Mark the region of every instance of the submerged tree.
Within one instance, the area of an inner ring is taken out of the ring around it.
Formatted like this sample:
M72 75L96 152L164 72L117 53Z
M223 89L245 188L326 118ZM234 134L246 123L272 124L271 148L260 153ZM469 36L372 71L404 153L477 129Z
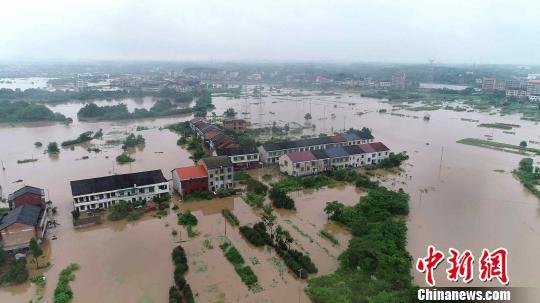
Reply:
M36 264L36 269L39 268L38 259L39 257L43 255L43 252L40 246L35 237L33 237L30 241L29 248L29 252L32 257L33 257Z

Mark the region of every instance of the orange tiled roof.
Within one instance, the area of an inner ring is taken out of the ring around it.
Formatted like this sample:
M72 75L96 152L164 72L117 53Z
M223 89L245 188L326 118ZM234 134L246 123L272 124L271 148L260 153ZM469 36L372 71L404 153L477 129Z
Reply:
M181 181L192 179L203 178L208 176L206 169L201 165L196 165L192 166L176 168L175 170Z

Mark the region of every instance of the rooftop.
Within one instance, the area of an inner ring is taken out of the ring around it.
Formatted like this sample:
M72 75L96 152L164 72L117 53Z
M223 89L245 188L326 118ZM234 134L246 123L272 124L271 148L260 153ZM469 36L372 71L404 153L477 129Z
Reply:
M327 155L331 158L347 157L350 155L341 147L331 147L333 148L328 148L324 150Z
M207 169L212 169L221 167L225 167L232 166L232 162L230 160L227 156L215 156L217 157L212 157L202 158L200 161L204 162L205 166L206 164Z
M288 153L287 155L292 162L294 163L310 161L317 160L317 159L314 154L310 151L303 151L301 152L296 152Z
M85 195L95 193L110 191L121 189L131 188L135 186L142 186L166 182L167 181L160 170L151 170L153 171L148 171L126 174L115 175L95 178L72 181L70 183L73 196Z
M181 181L193 179L204 178L208 176L206 169L201 165L196 165L192 166L176 168L175 170Z
M0 231L11 225L15 223L19 223L28 225L37 226L42 215L44 211L44 208L37 206L26 204L14 209L5 216L2 219L0 226Z
M20 196L27 193L30 193L35 195L44 196L44 191L43 189L27 185L17 190L11 194L9 195L8 200L10 201L14 200Z
M232 156L250 154L254 154L258 153L258 150L254 147L235 147L233 148L223 148L216 150L217 155L220 156Z

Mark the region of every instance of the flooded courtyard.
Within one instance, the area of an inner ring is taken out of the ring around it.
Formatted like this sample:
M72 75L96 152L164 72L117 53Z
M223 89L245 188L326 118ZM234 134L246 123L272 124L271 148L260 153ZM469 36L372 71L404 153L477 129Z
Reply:
M167 302L169 286L173 284L173 267L170 252L180 241L187 252L190 269L186 277L198 302L309 302L303 290L305 283L294 278L272 249L252 247L234 227L227 226L220 209L230 208L243 224L258 222L260 214L237 197L182 203L180 210L191 210L198 219L199 237L188 238L185 229L177 224L174 212L160 219L148 215L136 222L107 222L98 226L77 230L72 227L70 181L113 174L160 169L168 179L173 168L192 164L189 152L176 145L178 134L159 128L171 123L188 120L190 116L111 122L77 122L75 116L82 103L75 102L51 106L52 110L74 118L73 125L35 123L31 124L1 125L0 130L0 157L6 169L0 173L0 182L4 196L25 184L41 187L58 210L55 220L61 225L48 231L58 239L48 241L45 248L51 266L41 271L47 279L47 284L41 295L30 282L21 286L0 288L0 302L27 302L43 296L43 302L51 302L59 272L70 263L78 263L80 267L73 282L74 302ZM404 188L411 196L408 223L408 249L414 260L425 255L430 244L445 252L450 247L462 250L469 249L478 256L483 248L493 249L504 246L509 252L508 264L511 286L536 286L540 281L540 266L531 262L540 251L540 211L538 199L527 191L511 173L523 155L458 144L457 140L468 137L482 139L488 136L497 142L516 144L523 140L540 141L540 127L532 122L519 120L517 116L501 116L474 112L432 111L429 122L422 119L424 112L393 110L391 104L349 93L338 96L275 96L239 98L213 97L218 116L230 106L255 127L295 123L305 128L302 133L315 135L353 128L370 127L377 141L383 141L393 151L407 151L410 157L399 174L389 174L379 177L390 189ZM350 234L327 220L323 209L326 202L336 200L349 205L355 204L363 193L351 185L340 187L291 193L296 203L297 211L277 211L279 223L291 233L299 249L309 253L321 275L333 272L338 266L337 256L346 248ZM261 290L248 291L218 246L226 235L258 276ZM36 148L33 142L60 142L75 138L82 132L103 129L104 138L71 149L62 147L59 156L43 154L44 148ZM143 135L146 140L145 147L130 151L135 162L124 165L116 164L115 157L121 153L121 147L105 141L122 139L131 132ZM497 129L483 128L462 118L488 123L499 122L521 125L511 134ZM152 107L153 99L124 100L130 109ZM335 245L317 234L322 229L332 232L341 244ZM437 285L448 286L443 270L436 270ZM38 159L35 163L16 164L21 159ZM423 277L413 271L416 283L423 285ZM312 113L312 121L304 121L304 113ZM87 147L98 147L102 152L88 152ZM205 239L213 243L213 249L204 246ZM99 105L110 104L118 101L98 101ZM261 172L252 170L252 175L260 178ZM146 130L136 131L137 126L145 126ZM481 285L476 279L471 285Z

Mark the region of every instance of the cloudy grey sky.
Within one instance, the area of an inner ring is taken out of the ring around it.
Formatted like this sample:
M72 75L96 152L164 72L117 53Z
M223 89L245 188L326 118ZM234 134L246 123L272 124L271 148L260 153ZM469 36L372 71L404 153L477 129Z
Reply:
M70 60L88 59L109 60L183 60L282 61L291 60L312 61L317 60L351 62L426 62L431 58L442 63L501 63L540 64L540 26L539 21L540 1L532 0L501 1L497 0L361 0L353 1L329 0L325 1L313 0L50 0L0 0L0 60L31 60L51 59Z

